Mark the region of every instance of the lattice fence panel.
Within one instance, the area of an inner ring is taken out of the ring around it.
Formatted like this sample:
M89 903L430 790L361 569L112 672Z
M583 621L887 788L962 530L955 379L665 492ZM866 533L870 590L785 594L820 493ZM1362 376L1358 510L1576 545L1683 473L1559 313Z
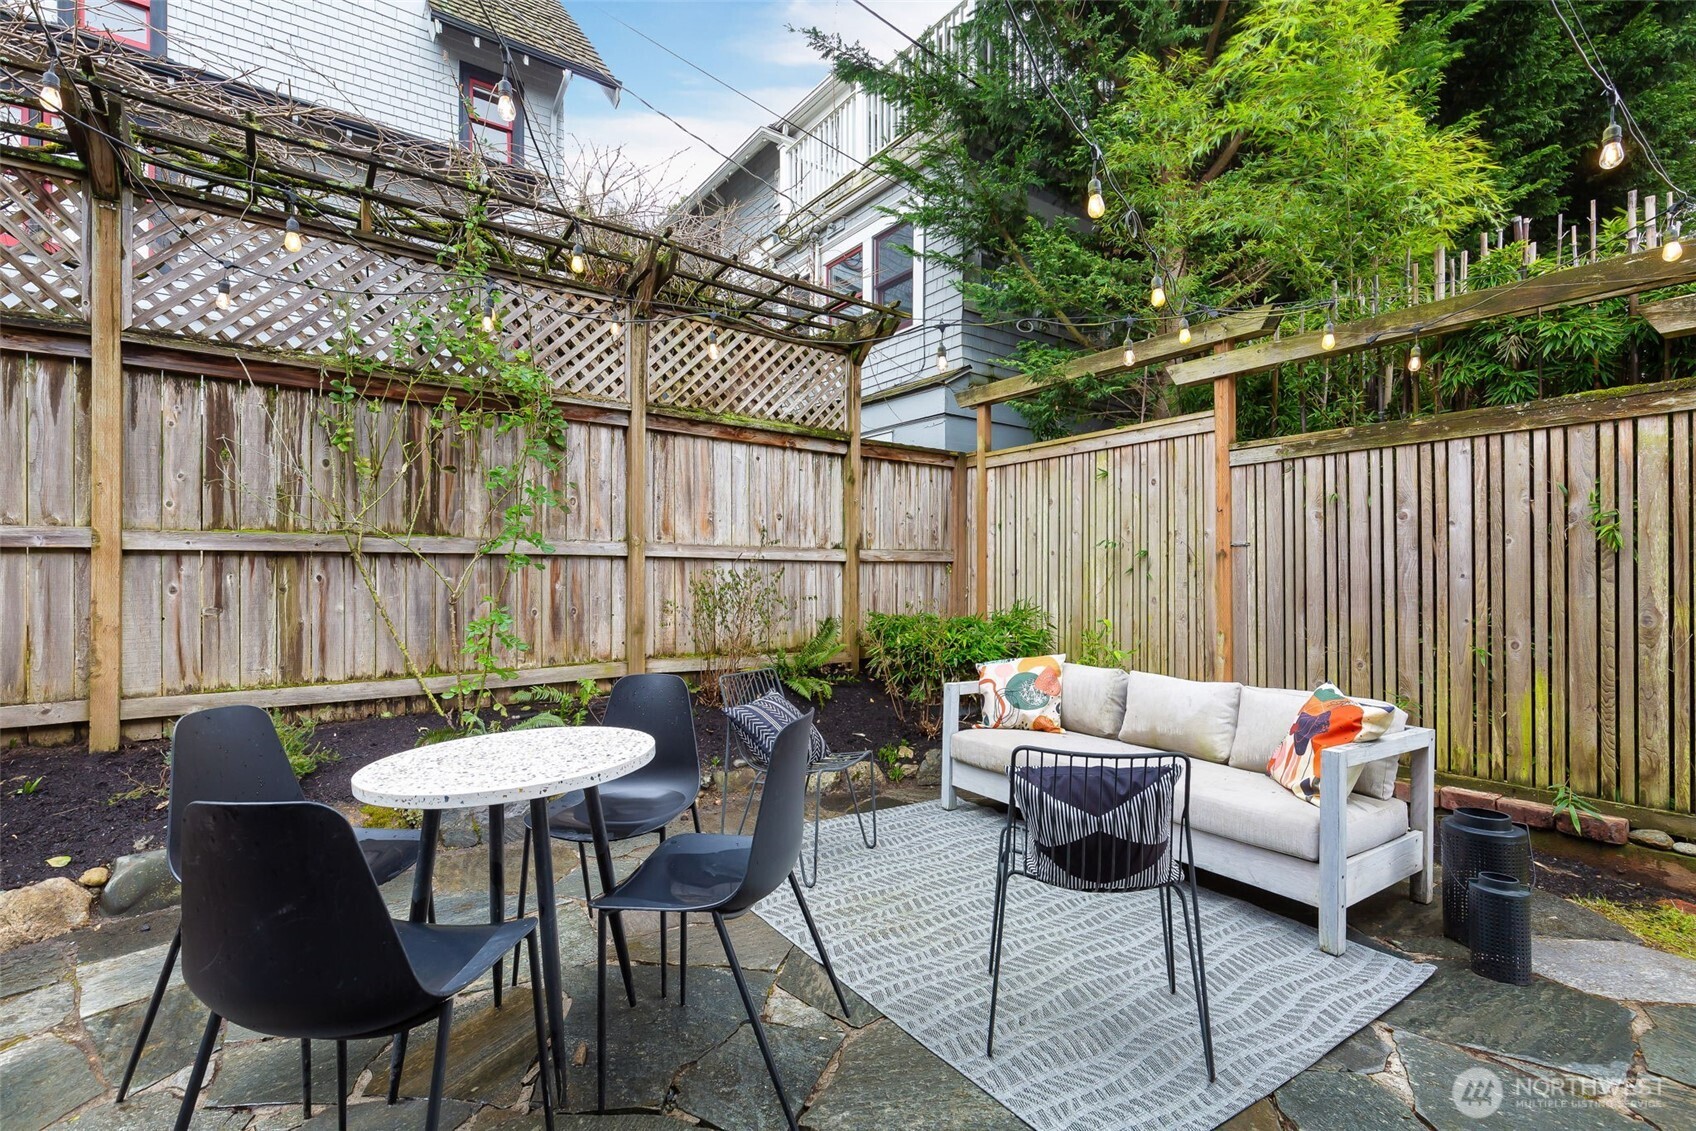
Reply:
M0 276L5 285L0 291L0 311L58 318L82 319L87 317L86 293L82 263L84 198L79 182L11 167L0 169Z
M483 286L457 281L440 265L342 241L310 237L297 252L287 252L279 229L230 217L151 201L137 204L131 270L133 327L257 348L331 356L344 350L386 366L453 370L449 358L425 359L413 327L419 318L454 319L454 298L464 296L474 313L483 305ZM626 390L623 335L610 332L610 303L530 284L496 283L495 309L501 337L514 349L530 351L564 395L621 400ZM230 281L229 309L217 309L219 287L226 274Z
M724 328L719 329L720 358L712 361L707 338L712 328L699 320L679 320L656 325L649 357L650 399L655 403L702 410L716 414L779 421L838 431L846 429L847 360L837 352L782 341Z

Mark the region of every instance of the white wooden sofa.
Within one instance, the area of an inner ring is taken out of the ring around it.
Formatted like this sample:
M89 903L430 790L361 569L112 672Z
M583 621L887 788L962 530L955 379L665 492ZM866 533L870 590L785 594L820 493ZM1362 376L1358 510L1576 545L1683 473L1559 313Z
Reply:
M1191 756L1190 820L1197 867L1318 908L1320 950L1333 954L1345 952L1347 908L1401 880L1410 879L1410 898L1428 904L1433 896L1434 730L1405 726L1405 714L1397 710L1392 730L1379 740L1331 748L1322 761L1319 807L1299 799L1264 773L1266 763L1310 692L1195 681L1067 664L1062 679L1061 719L1065 734L960 727L961 700L979 694L976 682L954 682L944 685L941 801L953 810L960 790L1007 802L1008 766L1014 748L1024 745L1086 753L1122 753L1171 749ZM1408 802L1392 797L1400 756L1410 754L1411 782ZM1350 792L1347 780L1358 771L1359 779Z

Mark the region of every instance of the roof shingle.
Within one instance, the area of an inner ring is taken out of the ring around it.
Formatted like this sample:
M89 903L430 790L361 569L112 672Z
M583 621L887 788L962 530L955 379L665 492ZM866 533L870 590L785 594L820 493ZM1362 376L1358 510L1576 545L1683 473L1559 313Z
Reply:
M428 0L431 10L451 23L463 25L503 37L515 48L563 62L575 73L610 87L617 87L617 81L576 22L558 0Z

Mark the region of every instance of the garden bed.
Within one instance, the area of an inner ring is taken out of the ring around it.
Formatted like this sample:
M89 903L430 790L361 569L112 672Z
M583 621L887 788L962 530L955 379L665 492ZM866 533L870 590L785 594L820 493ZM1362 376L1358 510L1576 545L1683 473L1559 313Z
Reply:
M109 864L118 856L164 845L167 740L126 743L118 752L95 756L84 745L15 748L0 753L0 785L5 791L0 810L0 889L16 887L61 874L74 878L90 867ZM301 780L306 798L355 812L349 781L356 770L382 756L415 746L421 733L441 726L435 715L418 714L319 724L312 741L335 756ZM928 748L915 726L899 721L882 686L866 679L836 684L833 697L819 706L819 728L835 750L899 748L904 745L916 753ZM697 744L703 767L713 767L725 749L725 719L718 710L696 707ZM591 716L597 719L606 704L604 696L591 704ZM58 868L47 862L60 855L71 859Z

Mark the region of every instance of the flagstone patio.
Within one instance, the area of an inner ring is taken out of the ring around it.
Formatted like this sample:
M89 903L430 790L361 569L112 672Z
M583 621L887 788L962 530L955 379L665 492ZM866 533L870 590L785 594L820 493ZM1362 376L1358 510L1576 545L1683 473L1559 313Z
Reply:
M1523 990L1486 981L1467 971L1464 950L1442 936L1440 911L1385 894L1351 915L1356 940L1434 963L1439 971L1406 1001L1225 1125L1235 1131L1523 1126L1558 1129L1696 1126L1696 963L1641 948L1624 929L1567 901L1539 892L1535 919L1545 975ZM0 1070L7 1082L0 1131L141 1131L170 1125L205 1014L180 982L168 992L129 1102L114 1106L115 1084L174 926L175 908L106 922L0 956ZM658 998L658 936L652 922L630 921L640 1003L610 1008L609 1115L593 1115L594 933L582 904L576 852L557 849L571 1087L561 1131L664 1131L681 1123L731 1129L781 1128L782 1118L721 954L709 931L695 935L687 1007L676 1005L676 969L669 999ZM813 957L750 914L731 928L792 1093L807 1102L801 1124L822 1131L910 1126L967 1131L1013 1131L1024 1124L852 993L853 1016L845 1018ZM534 1083L528 992L509 993L498 1008L486 980L457 1006L444 1127L525 1131L543 1126L540 1112L527 1109ZM335 1127L333 1047L314 1048L314 1119L302 1117L297 1044L227 1032L194 1126L201 1131L281 1131ZM350 1048L351 1129L415 1128L423 1121L420 1099L388 1107L386 1042L372 1041ZM439 918L472 920L486 916L486 855L473 848L443 851L437 867ZM1479 1119L1463 1110L1457 1078L1478 1068L1494 1072L1504 1094L1500 1109ZM402 1095L422 1096L430 1065L430 1034L418 1035L402 1081ZM621 845L617 871L626 875L652 841ZM387 892L397 910L408 894L404 879Z

